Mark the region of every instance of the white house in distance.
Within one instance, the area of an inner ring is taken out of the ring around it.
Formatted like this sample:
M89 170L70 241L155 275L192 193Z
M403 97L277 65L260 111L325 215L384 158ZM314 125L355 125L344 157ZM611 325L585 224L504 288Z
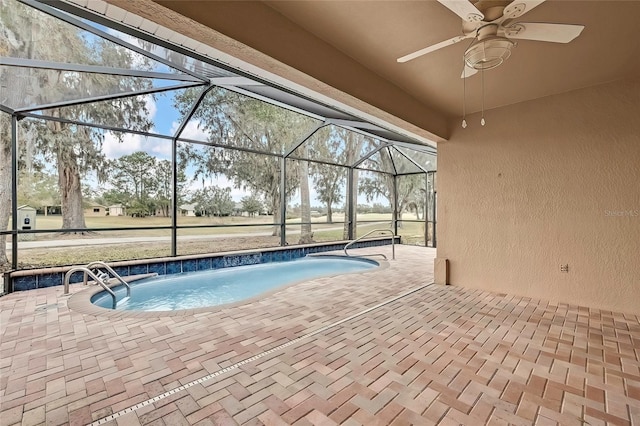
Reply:
M121 204L115 204L108 207L108 212L110 216L125 216L126 214L126 208Z
M185 204L180 206L180 215L183 216L195 217L196 215L195 208L195 204Z
M106 216L109 210L106 206L94 203L90 203L85 205L84 212L85 216Z

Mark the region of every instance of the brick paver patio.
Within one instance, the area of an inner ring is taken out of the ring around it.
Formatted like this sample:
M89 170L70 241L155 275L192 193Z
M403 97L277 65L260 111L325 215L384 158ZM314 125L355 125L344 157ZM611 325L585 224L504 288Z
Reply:
M352 424L375 425L398 424L485 424L640 425L640 320L638 316L473 290L431 285L434 250L400 245L397 249L397 260L374 272L318 279L300 283L246 304L183 315L135 318L88 314L69 307L60 287L13 294L0 298L0 316L2 333L0 371L1 424L89 424L116 415L108 424L132 425L231 424ZM391 252L387 247L353 251L358 253ZM80 285L73 285L72 293L88 291ZM396 296L420 288L402 298Z

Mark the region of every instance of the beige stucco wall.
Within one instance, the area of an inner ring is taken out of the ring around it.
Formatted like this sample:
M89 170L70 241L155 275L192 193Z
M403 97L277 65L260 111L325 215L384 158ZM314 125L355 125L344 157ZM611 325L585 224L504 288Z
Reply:
M640 313L640 79L615 82L488 111L486 127L480 127L478 115L469 117L469 127L462 129L458 120L451 123L455 128L449 141L438 145L438 258L450 259L450 284L534 297L626 312ZM569 263L569 273L561 273L559 265Z

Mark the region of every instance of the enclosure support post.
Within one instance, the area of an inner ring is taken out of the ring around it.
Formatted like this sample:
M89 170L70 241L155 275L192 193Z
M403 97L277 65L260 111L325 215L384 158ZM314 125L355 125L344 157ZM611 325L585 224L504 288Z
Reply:
M347 181L347 197L345 207L345 220L347 223L347 229L348 233L347 238L352 241L355 237L355 228L354 230L355 222L354 195L354 168L350 167L348 170Z
M286 158L281 156L280 181L280 245L285 247L286 243Z
M171 221L172 225L171 232L171 256L177 256L177 234L178 192L178 180L177 157L177 138L172 138L172 157L171 161L172 167L172 202Z
M432 218L433 222L432 229L433 235L432 237L434 249L437 246L436 241L436 224L437 200L436 180L435 179L436 174L433 171L432 176L432 195L433 193L432 200L433 200L432 205Z
M425 175L424 208L423 213L424 227L425 247L428 247L429 239L428 241L429 230L428 232L429 222L429 184L431 172L427 172Z
M17 211L18 203L17 197L18 181L18 156L17 133L18 117L14 113L11 117L11 139L12 161L12 167L11 171L12 175L12 194L11 198L12 220L12 269L17 269L18 265L18 236L17 232L18 228L18 209Z
M398 202L397 198L398 192L398 188L397 175L393 175L393 219L392 217L393 222L393 226L394 238L398 235Z
M208 86L201 92L189 111L182 120L172 139L172 206L171 251L171 256L177 256L177 229L178 203L179 199L178 195L178 177L177 154L177 149L178 139L195 113L197 109L206 96L215 86Z

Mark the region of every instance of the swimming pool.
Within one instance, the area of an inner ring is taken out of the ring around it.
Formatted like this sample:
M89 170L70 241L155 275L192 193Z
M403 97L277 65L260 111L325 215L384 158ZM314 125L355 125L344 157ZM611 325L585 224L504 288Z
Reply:
M153 311L168 311L190 309L231 303L247 299L285 285L300 281L326 276L369 270L380 266L377 262L368 259L339 256L311 256L284 262L277 262L184 273L144 279L131 284L131 298L125 301L126 291L123 286L114 288L118 302L116 310ZM112 309L112 297L104 291L92 296L91 302L100 307Z

